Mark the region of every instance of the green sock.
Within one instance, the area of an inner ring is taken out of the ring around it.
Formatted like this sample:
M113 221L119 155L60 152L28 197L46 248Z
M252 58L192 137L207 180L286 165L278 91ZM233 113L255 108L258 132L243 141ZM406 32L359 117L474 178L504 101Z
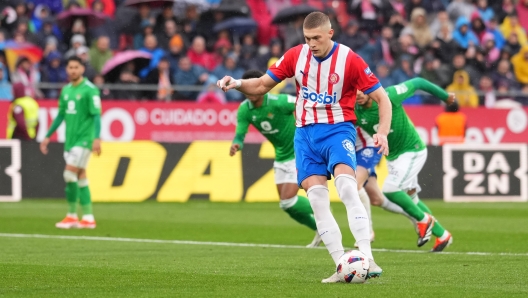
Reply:
M92 211L92 207L91 196L90 191L88 186L83 187L79 188L80 198L80 202L83 214L84 215L89 215L93 214Z
M429 209L427 205L420 200L419 200L417 204L418 207L423 211L431 215L432 215L432 211Z
M305 197L301 196L297 196L297 202L293 206L289 207L284 207L281 200L281 207L284 211L290 215L290 217L301 224L305 225L316 232L317 229L311 206L309 200Z
M392 202L396 204L402 208L405 212L414 218L419 221L423 220L424 216L424 212L415 204L410 196L406 192L402 191L397 191L399 192L385 193L383 194Z
M77 212L78 193L79 193L78 183L76 182L69 182L66 184L66 188L65 190L66 196L69 206L68 213L72 214Z

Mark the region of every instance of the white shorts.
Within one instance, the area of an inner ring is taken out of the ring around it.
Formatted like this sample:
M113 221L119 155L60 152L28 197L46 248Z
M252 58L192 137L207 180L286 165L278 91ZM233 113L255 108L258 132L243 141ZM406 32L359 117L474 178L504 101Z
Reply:
M274 167L275 177L275 183L278 184L290 183L297 184L297 173L295 159L292 160L284 162L279 162L275 161L273 167Z
M418 175L427 160L427 149L417 152L408 152L401 155L395 160L391 161L387 161L388 169L388 175L384 183L383 192L394 192L396 189L404 191L415 189L418 193L421 189L418 183Z
M73 166L80 169L86 169L91 154L91 150L81 147L76 146L72 148L68 151L64 152L64 158L66 162L67 165Z

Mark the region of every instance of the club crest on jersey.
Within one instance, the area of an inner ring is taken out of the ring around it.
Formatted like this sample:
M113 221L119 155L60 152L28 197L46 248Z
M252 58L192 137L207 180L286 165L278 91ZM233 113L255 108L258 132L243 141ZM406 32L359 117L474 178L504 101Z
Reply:
M369 123L365 120L367 119L362 118L361 120L361 124L366 125L364 124L368 124Z
M309 90L308 87L303 86L302 89L303 100L310 100L310 101L324 104L333 104L337 102L337 94L335 91L332 96L327 92L321 93L317 93Z
M336 84L338 83L340 78L338 74L337 73L333 73L329 75L329 83L332 84Z
M371 158L374 154L374 152L372 148L366 148L362 150L361 153L362 156L367 158Z
M369 76L373 73L372 72L369 67L368 67L364 69L365 74Z
M343 147L349 152L353 154L355 154L355 147L353 143L350 140L346 139L342 141L342 143Z
M76 97L77 100L80 100L81 99L81 95L79 94L77 94Z
M268 113L267 118L272 119L274 118L274 113L273 115L270 111L270 113Z

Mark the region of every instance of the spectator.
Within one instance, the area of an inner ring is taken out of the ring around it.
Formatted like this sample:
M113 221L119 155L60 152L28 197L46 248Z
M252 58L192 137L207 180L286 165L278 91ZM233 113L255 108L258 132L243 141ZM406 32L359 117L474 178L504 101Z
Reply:
M511 70L511 65L509 61L510 60L500 60L497 65L497 67L495 71L491 74L491 78L493 82L494 87L497 89L500 83L504 84L505 81L508 85L508 88L515 89L518 87L515 76Z
M446 89L446 91L455 93L458 102L461 107L478 107L479 101L478 96L474 88L470 84L469 76L467 72L463 70L457 70L453 76L453 81Z
M403 55L407 55L412 57L416 57L419 53L419 49L415 46L413 37L410 35L401 35L399 38L398 43L399 45L397 50L397 54L395 58L398 59Z
M64 67L61 62L61 56L59 52L53 52L48 55L45 65L42 69L42 77L41 81L49 83L60 83L67 82L67 75ZM47 98L54 99L58 98L60 90L56 89L48 89L45 91L45 95Z
M169 43L173 36L174 37L177 33L177 26L175 21L171 19L169 19L165 21L164 27L160 30L158 31L159 33L157 36L159 43L160 47L165 50L167 51L169 48Z
M134 17L131 22L127 22L131 28L132 26L131 31L133 34L137 34L143 32L143 27L147 22L150 24L154 26L154 24L155 20L152 18L150 6L147 4L143 4L139 6L137 10L138 14L134 16Z
M105 100L110 99L115 99L115 97L112 91L108 88L104 87L105 81L104 76L103 76L99 74L93 78L93 84L97 86L98 87L100 91L100 95L101 99Z
M226 98L225 93L220 90L216 85L216 81L210 80L210 79L206 82L204 90L199 94L197 99L197 103L201 104L204 103L218 103L223 104L227 102Z
M206 47L205 39L200 36L196 36L193 41L190 49L189 49L187 54L192 63L200 66L210 71L211 71L217 66L215 61L213 55L206 51Z
M156 69L154 69L149 73L144 82L150 85L157 85L157 91L149 91L144 93L144 97L147 99L156 99L159 101L169 101L172 99L173 93L172 85L174 84L172 76L170 72L170 65L169 61L167 57L162 57L159 62Z
M495 104L496 100L496 96L493 84L491 77L487 75L483 75L480 80L479 85L479 89L482 93L479 97L479 101L480 105L485 105L485 107L489 108L493 108Z
M486 0L477 0L476 3L476 12L478 12L483 21L487 23L488 22L495 16L494 12L492 8L488 6L488 1Z
M374 54L374 58L375 62L383 61L390 67L394 66L394 62L396 53L397 53L399 48L398 41L394 37L393 29L389 26L384 26L381 31L381 35L378 39L375 44Z
M485 24L484 23L483 19L482 19L477 11L476 11L472 14L471 19L471 26L470 26L473 33L475 34L479 41L479 45L483 43L483 37L486 32L487 34L487 29Z
M38 33L40 37L39 44L43 49L52 39L56 46L56 50L60 50L62 52L66 50L66 45L61 42L62 38L62 34L56 25L53 24L53 19L49 18L44 20L41 28Z
M393 76L395 84L398 84L416 77L416 74L414 73L412 65L413 61L412 57L409 55L402 55L400 58L399 65L393 72L392 76Z
M50 10L53 14L57 14L63 11L63 4L61 0L32 0L26 2L32 2L35 6L42 5L46 5Z
M518 43L522 46L526 45L527 43L526 31L522 28L519 22L518 16L515 14L509 14L504 20L504 21L500 27L500 30L503 36L508 39L511 35L511 34L515 33L517 37Z
M369 37L359 31L359 23L355 20L350 20L348 23L346 28L337 41L342 44L346 45L354 51L357 51L367 44L369 41Z
M97 73L100 73L104 65L107 61L113 57L113 53L110 49L110 39L106 36L102 36L97 39L97 41L94 46L90 49L89 54L89 60L91 65Z
M338 17L333 9L329 7L327 7L324 9L324 13L329 17L331 25L331 28L334 29L334 39L338 39L341 36L342 32L342 28L340 24L339 25Z
M87 7L93 8L95 5L99 5L99 2L102 7L102 8L101 12L108 16L108 17L113 18L115 14L115 9L116 9L114 0L86 0Z
M93 79L97 73L97 72L92 66L90 62L89 50L86 46L82 46L77 49L76 54L82 61L84 65L85 69L84 74L83 76L87 78L91 81L93 81Z
M180 34L176 34L176 35L172 37L169 43L169 52L167 57L169 61L171 69L171 73L174 73L176 69L178 66L179 59L185 54L184 42L182 37Z
M461 17L457 20L455 30L453 34L453 38L460 48L467 49L470 45L474 45L478 46L479 42L477 37L474 33L469 30L469 20L465 17Z
M403 35L407 34L412 35L417 45L421 48L423 48L429 44L433 40L433 36L429 27L426 18L427 14L424 8L417 7L412 11L411 18L411 23L406 27L405 27L401 33Z
M46 24L50 25L52 33L56 35L57 37L61 37L62 34L57 26L53 24L53 20L51 16L51 12L49 6L44 4L40 4L35 7L34 11L33 16L30 22L30 30L35 33L39 33L39 32L43 31L45 23Z
M268 69L269 61L272 59L276 59L278 60L282 55L282 45L280 41L276 39L271 41L270 49L268 52L261 55L257 58L258 62L258 66L257 69L262 71L264 72Z
M513 32L508 37L506 44L507 50L507 51L510 55L514 55L518 53L520 50L522 46L519 42L518 36L517 33Z
M519 21L521 25L526 32L528 32L528 0L519 0L516 7L516 10L519 17Z
M116 98L119 99L135 100L140 98L140 96L139 92L134 90L134 88L120 88L114 92ZM125 69L120 73L117 83L123 85L135 85L139 83L139 79L129 70Z
M88 31L84 19L80 18L77 18L76 20L72 22L72 26L71 29L66 31L64 35L64 40L69 41L71 36L71 38L76 35L80 35L84 37L85 39L85 45L89 46L89 44L91 41L91 35Z
M34 44L41 45L42 45L42 43L37 35L31 32L28 27L29 20L26 18L22 18L17 24L15 31L16 34L19 34L23 36L26 41Z
M139 32L134 35L134 39L133 43L134 45L134 49L139 49L143 47L145 39L145 37L154 34L154 26L151 21L147 19L148 20L143 20L140 27L141 28L141 32Z
M519 82L524 85L528 84L528 45L524 45L521 49L511 60L514 69L514 73L517 80Z
M245 71L246 70L254 69L258 69L258 60L256 59L257 49L254 45L243 45L241 49L241 55L240 57L238 66Z
M494 37L494 39L496 43L497 48L502 49L506 43L506 40L499 29L498 30L499 25L497 20L498 19L494 17L488 22L487 26L488 32L492 33Z
M78 35L74 35L71 40L71 47L66 53L64 58L67 59L72 56L76 55L76 50L82 46L86 46L86 41L84 36L79 34Z
M405 6L406 15L409 17L409 20L412 20L412 12L417 8L422 8L426 14L431 14L436 11L444 9L443 4L438 5L439 1L437 0L408 0L406 5ZM432 4L434 3L435 5Z
M449 20L449 16L446 11L439 11L430 26L431 34L432 32L433 36L438 36L438 33L439 35L442 28L442 27L447 26L450 33L451 32L453 31L453 25L451 21Z
M466 51L466 62L468 67L473 67L475 71L473 76L474 76L473 80L470 80L473 86L477 86L479 79L480 81L480 76L488 71L486 64L485 56L486 52L482 48L478 48L473 46Z
M289 23L285 26L283 34L282 34L284 38L285 48L291 48L305 42L304 37L303 29L304 16L300 16L294 21Z
M207 72L204 68L199 65L193 65L189 57L185 56L179 60L178 68L174 75L174 80L177 85L189 86L196 85L201 85L206 82L209 76ZM194 100L198 97L198 92L192 91L177 91L177 99L183 99Z
M382 86L386 87L390 86L395 85L395 82L391 75L389 65L386 63L382 61L377 64L376 71L376 75L379 81L382 85Z
M156 37L152 35L145 36L144 47L139 50L151 54L151 59L149 65L145 68L139 71L139 77L143 79L147 77L150 71L156 68L159 62L164 55L165 57L165 52L160 48L158 47L158 43Z
M225 76L230 76L236 78L240 78L244 73L243 69L237 67L238 58L235 53L230 53L224 60L224 64L220 65L214 70L212 74L218 78L222 78ZM242 101L244 98L243 94L239 92L232 92L228 91L226 94L226 99L230 102L235 102Z
M40 80L40 74L36 66L32 64L30 60L26 57L22 56L18 60L16 64L16 69L12 77L12 83L20 83L24 86L25 90L25 94L33 98L42 98L43 96L42 92L36 87Z
M458 45L453 39L451 32L449 29L449 25L445 24L441 27L440 31L436 37L436 39L432 42L431 47L435 56L440 59L442 63L451 63L452 59L456 52Z
M476 86L478 83L480 78L479 77L476 69L465 62L467 62L465 55L461 53L457 53L453 58L452 63L452 67L450 72L450 76L451 78L453 76L456 71L462 70L466 71L469 75L471 84Z
M389 20L387 25L392 28L395 37L396 36L400 36L401 32L406 25L407 25L407 21L403 18L403 16L396 12L394 12L390 15Z
M500 51L496 46L494 37L492 33L488 32L483 36L483 46L486 53L486 66L489 68L493 68L500 57Z
M504 0L500 1L492 1L495 2L499 9L497 10L496 10L498 17L499 23L503 23L506 17L511 14L515 14L516 13L515 9L516 9L514 2L514 0Z
M430 55L426 55L424 58L423 66L419 76L440 86L445 86L449 83L449 79L446 75L448 72L441 68L441 63L439 59L437 59Z
M471 5L469 0L452 0L452 1L448 6L446 10L449 16L452 21L458 21L460 17L464 17L467 19L466 20L470 18L472 14L475 10L475 8L472 4Z
M160 32L167 28L167 23L168 21L172 21L175 25L177 24L178 20L174 14L173 7L172 8L173 3L168 3L162 7L162 12L157 16L155 24L155 30L156 32ZM160 43L162 43L161 41L160 39Z
M405 1L403 0L390 0L390 3L394 12L398 13L400 15L405 18L407 17L405 5ZM411 10L412 12L412 9Z
M368 1L358 0L352 0L350 6L350 13L356 16L360 23L361 29L367 31L371 36L375 32L379 32L380 28L381 28L380 24L384 22L384 18L392 13L392 8L390 4L384 1L380 0L372 0Z
M9 83L8 76L8 72L4 64L0 62L0 101L10 101L13 99L12 88L11 84Z
M103 36L107 36L110 41L109 47L113 49L117 49L119 45L119 30L117 27L117 23L113 17L107 17L102 25L92 28L90 28L90 32L94 39L97 39ZM104 2L100 0L93 0L91 6L93 11L99 12L105 14L115 13L115 4L113 9L107 10L106 2L113 2L113 0L103 0Z

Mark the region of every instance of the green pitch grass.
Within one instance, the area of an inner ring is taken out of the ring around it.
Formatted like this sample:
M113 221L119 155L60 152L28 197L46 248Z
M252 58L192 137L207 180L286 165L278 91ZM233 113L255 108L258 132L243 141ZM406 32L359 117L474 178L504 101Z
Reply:
M33 234L176 240L294 245L306 245L313 237L312 231L295 223L275 204L224 204L201 201L179 204L149 202L136 204L95 204L94 209L98 225L95 230L56 230L53 224L65 215L66 204L64 200L26 200L21 203L0 203L0 296L5 297L237 297L512 297L528 297L528 204L447 204L440 202L427 202L437 217L454 235L454 245L447 250L457 254L437 254L394 251L399 250L425 251L431 248L432 242L419 250L415 245L416 237L409 220L373 207L376 237L373 248L392 250L375 252L376 261L385 269L382 277L361 285L339 284L323 285L319 281L333 273L333 264L325 249L242 247L164 243L145 243L95 240L32 238L14 238L6 234ZM342 230L345 245L351 247L354 242L347 225L345 210L341 204L334 204L333 209ZM467 252L487 252L492 254L478 255Z

